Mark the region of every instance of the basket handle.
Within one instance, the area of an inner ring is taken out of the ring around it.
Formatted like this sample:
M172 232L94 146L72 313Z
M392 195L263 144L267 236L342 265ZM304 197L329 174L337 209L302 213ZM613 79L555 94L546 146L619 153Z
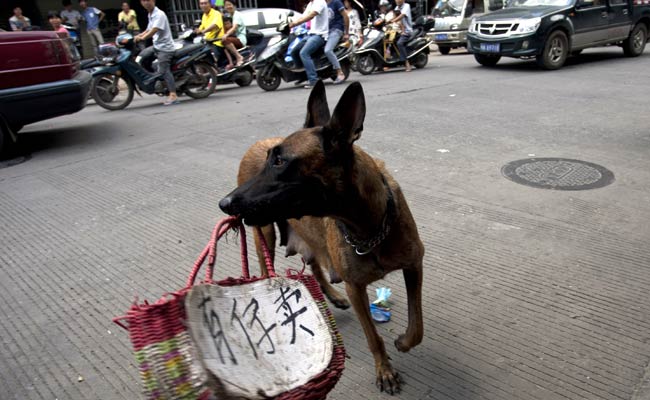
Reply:
M208 283L212 281L217 252L217 243L222 236L230 229L238 229L240 234L240 251L242 266L242 277L246 279L250 278L247 246L245 229L240 219L234 216L230 216L223 219L218 222L213 230L210 240L201 253L195 262L191 273L186 283L186 287L191 287L194 283L201 267L207 258L208 264L206 271L205 279ZM260 229L256 226L260 239L263 254L268 277L275 277L276 275L268 246L261 233Z

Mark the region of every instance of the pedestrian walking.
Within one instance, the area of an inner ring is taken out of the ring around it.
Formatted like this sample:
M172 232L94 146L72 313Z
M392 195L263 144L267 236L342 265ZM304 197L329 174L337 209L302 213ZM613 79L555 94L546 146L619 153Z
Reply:
M63 0L62 4L64 8L61 12L60 15L62 22L68 24L72 26L78 30L80 22L83 18L79 11L72 8L72 4L71 0Z
M22 9L19 7L14 7L13 11L14 15L9 19L10 26L13 31L20 31L29 30L31 27L31 20L27 17L22 14Z
M165 13L156 6L155 0L141 0L141 4L148 13L148 25L146 30L134 38L135 42L143 41L153 37L153 45L156 56L159 62L158 67L158 72L163 76L169 92L169 98L162 104L167 105L179 104L176 91L175 80L170 68L175 49L170 27L168 19Z
M91 41L93 47L96 54L99 44L104 43L103 37L99 28L99 23L103 20L105 16L104 12L94 7L88 6L87 0L80 0L79 3L81 9L82 9L81 13L86 22L86 29Z

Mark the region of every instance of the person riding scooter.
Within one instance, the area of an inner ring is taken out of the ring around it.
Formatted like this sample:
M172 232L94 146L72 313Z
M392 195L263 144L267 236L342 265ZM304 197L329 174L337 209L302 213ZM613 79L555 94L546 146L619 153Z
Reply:
M297 45L293 50L291 54L297 69L304 66L308 81L308 85L303 86L307 89L311 89L317 83L318 77L312 54L324 47L328 37L329 29L329 14L327 4L325 0L311 0L307 7L303 16L294 21L289 24L289 29L309 21L313 20L307 38Z
M344 82L346 78L334 53L334 50L342 39L346 42L349 40L349 19L344 6L341 0L327 0L329 11L329 27L328 38L325 46L324 53L337 72L337 77L333 84L340 84Z
M407 51L406 44L411 38L413 32L412 23L412 18L410 5L403 0L396 0L396 10L400 13L389 22L392 23L402 23L402 31L398 40L397 44L399 51L400 62L404 63L406 72L411 72L412 68L407 58Z
M199 5L203 12L200 26L194 30L195 34L204 36L205 41L213 45L213 52L217 60L220 60L227 55L221 41L221 38L223 34L223 18L220 12L212 8L211 4L209 0L200 0Z
M176 87L174 77L170 69L175 50L169 22L165 13L156 6L155 0L141 0L141 4L149 14L149 23L146 31L134 37L134 42L143 41L153 37L153 46L159 62L158 67L160 75L163 75L169 91L169 98L162 104L167 105L179 104L176 91Z

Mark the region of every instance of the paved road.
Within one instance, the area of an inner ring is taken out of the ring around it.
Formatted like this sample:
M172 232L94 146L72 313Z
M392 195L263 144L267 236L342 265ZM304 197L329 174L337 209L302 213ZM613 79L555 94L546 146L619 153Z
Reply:
M636 59L623 59L618 48L590 50L558 72L539 72L532 63L505 59L496 69L480 68L469 55L432 56L426 69L411 73L395 72L365 77L353 74L366 90L368 113L360 145L384 161L403 187L425 245L425 340L409 354L400 354L389 345L389 354L406 382L400 399L478 400L647 399L650 346L650 115L648 108L650 53ZM233 187L238 160L249 145L260 138L288 134L302 124L308 92L286 84L273 94L256 88L224 88L210 98L164 109L155 98L138 99L124 112L107 112L92 104L78 114L26 127L23 142L33 156L27 162L0 170L0 392L3 399L136 399L141 392L126 333L111 322L111 318L125 311L135 296L151 299L182 285L214 222L222 216L216 202ZM616 180L604 188L581 191L558 191L530 188L505 179L499 170L506 162L534 156L578 159L600 164L614 172ZM374 370L360 327L351 311L334 311L350 356L342 379L330 399L384 399L372 385ZM393 289L394 320L378 328L388 344L405 328L407 307L400 273L378 283ZM237 251L224 245L220 276L237 275ZM328 85L328 96L333 103L344 89ZM297 261L281 260L281 266L298 266Z

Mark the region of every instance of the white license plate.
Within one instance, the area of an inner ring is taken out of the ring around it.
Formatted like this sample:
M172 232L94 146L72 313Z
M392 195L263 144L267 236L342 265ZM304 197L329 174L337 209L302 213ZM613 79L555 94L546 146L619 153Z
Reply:
M484 52L493 53L499 53L500 51L500 43L480 43L480 50Z

